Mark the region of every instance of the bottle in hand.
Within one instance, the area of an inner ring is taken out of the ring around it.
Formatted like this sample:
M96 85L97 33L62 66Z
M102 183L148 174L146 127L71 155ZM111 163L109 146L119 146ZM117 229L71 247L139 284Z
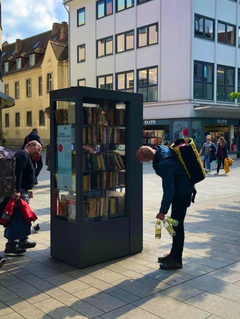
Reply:
M155 227L155 238L157 239L161 239L161 233L162 227L161 220L159 219L157 219Z

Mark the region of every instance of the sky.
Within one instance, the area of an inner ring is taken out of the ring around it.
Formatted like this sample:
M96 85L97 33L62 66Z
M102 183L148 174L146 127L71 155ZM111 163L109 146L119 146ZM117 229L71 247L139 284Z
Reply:
M18 39L24 39L41 33L52 29L53 22L57 22L60 23L64 21L68 22L68 14L65 8L62 4L63 0L46 0L42 1L32 0L2 0L2 42L7 40L9 44L14 42Z

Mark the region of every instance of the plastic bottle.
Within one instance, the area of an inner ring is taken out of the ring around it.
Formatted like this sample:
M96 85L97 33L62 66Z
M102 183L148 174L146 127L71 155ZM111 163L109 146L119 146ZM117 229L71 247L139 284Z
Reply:
M165 217L166 221L170 224L174 226L178 226L179 225L179 221L170 217L166 216L168 217Z
M172 237L176 235L176 233L169 223L168 223L164 218L163 223L165 227L168 232Z
M155 238L157 239L161 239L161 231L162 227L161 220L159 219L157 219L155 227Z

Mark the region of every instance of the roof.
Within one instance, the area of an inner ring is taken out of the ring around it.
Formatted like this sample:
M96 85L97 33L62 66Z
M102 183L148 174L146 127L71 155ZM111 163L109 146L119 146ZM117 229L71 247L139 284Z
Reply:
M55 23L54 22L52 30L47 31L43 33L21 40L17 39L15 43L9 44L5 41L2 46L2 63L9 61L9 70L7 73L3 73L3 75L21 72L25 70L32 69L40 67L43 61L45 52L49 41L51 41L56 58L60 61L66 60L68 57L67 53L68 39L68 27L66 22L61 23L63 24ZM29 55L36 53L36 60L34 66L29 66ZM16 69L16 60L22 56L22 66L20 69Z

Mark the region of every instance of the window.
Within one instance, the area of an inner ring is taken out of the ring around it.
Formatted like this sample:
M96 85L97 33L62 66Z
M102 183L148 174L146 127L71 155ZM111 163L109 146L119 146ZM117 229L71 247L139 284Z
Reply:
M85 78L83 79L79 79L78 82L78 86L84 86L85 88L86 84L86 79Z
M38 95L41 96L43 95L43 87L42 76L41 76L39 77L38 78Z
M152 0L137 0L137 3L138 5L143 3L151 1Z
M77 54L77 62L80 63L85 61L85 55L86 57L85 50L85 44L81 44L83 45L80 45L76 48L78 49Z
M113 54L113 36L98 40L97 41L97 58Z
M31 79L27 79L26 82L26 95L27 97L31 97Z
M116 52L118 53L126 51L133 50L134 48L134 30L132 30L130 31L116 35Z
M236 27L233 25L228 24L224 22L218 21L218 42L223 43L230 45L235 45L235 37Z
M146 26L138 28L137 31L137 46L138 48L155 44L159 43L158 42L158 23L155 24Z
M118 73L116 76L116 89L119 90L129 92L134 92L134 71L130 71L126 72Z
M100 0L96 2L97 8L97 19L99 19L109 15L113 14L113 0Z
M117 12L130 8L134 6L134 0L117 0L116 9Z
M97 88L103 89L107 89L112 90L113 88L113 76L111 73L110 75L106 75L97 77Z
M53 91L53 84L52 73L48 73L47 76L47 93L49 93L52 89Z
M4 65L4 73L7 73L9 70L9 62L5 62Z
M32 126L32 112L31 111L27 111L26 115L27 117L27 126Z
M35 54L31 54L30 56L29 54L29 66L34 66L36 62L36 55Z
M7 112L5 115L5 127L9 127L10 126L9 115Z
M15 99L19 99L20 97L20 87L19 82L15 82Z
M144 102L148 102L157 101L158 97L158 71L157 67L150 67L152 68L147 68L138 70L138 93L142 93Z
M214 69L213 64L204 62L196 61L194 61L194 98L197 99L209 100L213 100L213 76L214 72L213 71Z
M85 6L84 8L78 9L77 12L77 27L81 26L85 24Z
M233 92L234 92L235 82L234 75L235 71L234 68L226 66L222 66L218 65L217 68L217 100L222 101L228 101L232 102L234 100L230 97L230 93Z
M214 41L214 19L209 18L199 15L196 14L195 17L195 37L198 37Z
M16 113L15 114L15 127L20 127L20 113L18 112Z
M8 95L9 95L9 84L5 84L4 89L5 94Z
M21 69L22 65L22 58L18 58L17 60L16 58L16 68L17 70Z
M45 114L43 110L40 110L39 113L39 126L45 126Z

